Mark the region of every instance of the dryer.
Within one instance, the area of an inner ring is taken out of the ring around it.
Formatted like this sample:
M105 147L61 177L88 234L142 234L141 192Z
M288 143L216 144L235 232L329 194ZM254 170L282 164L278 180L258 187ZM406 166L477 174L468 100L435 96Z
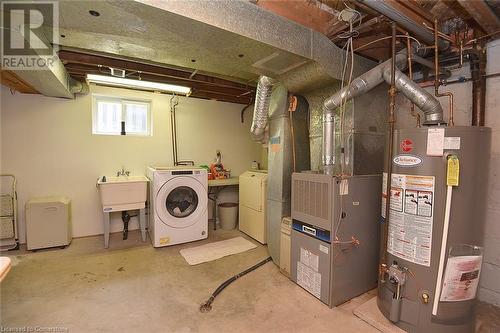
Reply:
M184 243L204 239L208 237L208 178L206 169L192 167L149 167L147 173L150 183L149 225L148 230L153 247L161 247Z

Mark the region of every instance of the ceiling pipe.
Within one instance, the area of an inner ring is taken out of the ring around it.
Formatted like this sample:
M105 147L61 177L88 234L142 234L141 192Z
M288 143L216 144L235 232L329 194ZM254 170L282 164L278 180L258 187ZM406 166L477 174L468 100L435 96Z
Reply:
M433 33L419 23L415 21L406 15L405 15L391 6L386 2L382 0L356 0L359 2L364 4L370 8L389 18L403 28L417 36L421 41L428 45L434 45L434 37ZM439 40L438 46L440 50L445 50L449 47L450 43L447 41Z

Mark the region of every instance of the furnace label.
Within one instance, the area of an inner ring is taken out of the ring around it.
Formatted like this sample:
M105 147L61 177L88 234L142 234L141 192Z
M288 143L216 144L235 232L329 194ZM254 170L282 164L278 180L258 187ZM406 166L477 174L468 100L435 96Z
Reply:
M322 297L321 296L321 275L318 271L319 267L319 256L316 254L306 249L302 248L300 250L300 261L297 262L297 283L306 290L318 298Z
M391 181L389 228L389 234L387 248L388 252L405 260L421 265L430 266L432 238L432 233L435 177L431 176L422 176L398 174L392 174ZM383 196L386 196L385 189L383 189Z

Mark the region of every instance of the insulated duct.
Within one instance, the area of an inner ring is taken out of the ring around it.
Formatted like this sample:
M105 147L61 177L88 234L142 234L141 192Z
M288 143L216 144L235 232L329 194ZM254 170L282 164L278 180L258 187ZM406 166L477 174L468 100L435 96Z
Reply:
M323 145L322 162L325 174L333 174L335 161L335 129L334 112L336 108L340 107L342 101L345 103L358 96L368 92L384 81L390 84L391 68L392 58L383 63L370 70L353 80L349 86L344 88L325 100L323 106ZM401 72L397 69L396 78L396 88L400 91L423 111L425 115L424 125L433 125L443 122L442 117L443 112L439 101L422 88L417 85ZM403 69L407 66L407 59L406 50L401 50L396 56L396 67Z
M253 140L262 143L266 143L267 139L265 134L268 120L268 115L270 102L273 86L276 82L272 78L265 76L261 76L258 81L256 92L255 102L251 132Z

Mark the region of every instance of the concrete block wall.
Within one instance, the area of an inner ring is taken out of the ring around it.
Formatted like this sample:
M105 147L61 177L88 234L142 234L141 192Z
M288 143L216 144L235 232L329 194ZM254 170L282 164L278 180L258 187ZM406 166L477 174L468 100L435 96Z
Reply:
M489 185L487 203L487 218L485 230L485 237L484 258L480 284L479 297L482 300L500 307L500 77L492 77L487 79L486 110L485 125L492 128L492 149L491 153ZM486 74L488 75L500 73L500 38L487 45L487 61Z

